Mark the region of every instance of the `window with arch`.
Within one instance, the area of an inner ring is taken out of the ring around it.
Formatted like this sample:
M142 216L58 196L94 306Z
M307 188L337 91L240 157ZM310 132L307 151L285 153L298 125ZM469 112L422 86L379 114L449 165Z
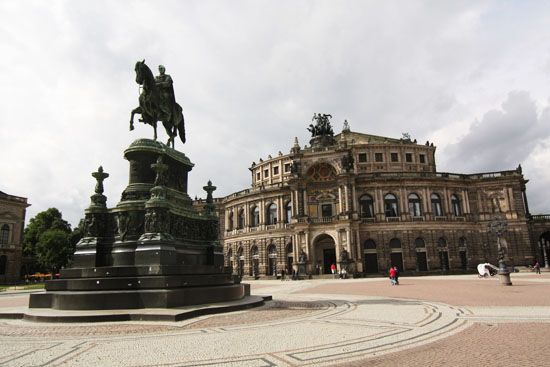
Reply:
M389 243L389 247L393 249L401 249L401 241L397 238L392 238Z
M396 217L399 215L398 206L398 201L396 196L390 193L389 193L384 196L384 200L385 212L386 217Z
M433 216L443 216L442 206L441 201L441 199L439 195L435 193L431 193L431 202L432 212Z
M292 202L290 201L286 203L285 208L285 223L289 223L291 222L292 214Z
M275 244L270 244L267 250L268 256L267 262L268 264L268 274L272 275L276 275L277 273L277 250Z
M371 239L367 239L364 244L364 249L367 250L376 250L376 246L377 248L375 241Z
M10 228L8 224L3 224L0 230L0 244L8 244L9 240L9 238Z
M245 225L245 213L243 209L240 209L238 213L238 229L243 229Z
M233 230L233 223L234 225L233 218L233 213L232 210L229 214L228 219L228 227L227 229L228 231Z
M447 247L447 242L445 238L444 237L440 237L437 242L437 246L440 248L444 248Z
M259 226L260 222L260 211L258 206L253 206L251 209L251 225L252 227L256 227Z
M7 270L7 257L6 255L2 255L1 257L0 255L0 275L5 275Z
M420 238L416 238L414 244L415 245L415 249L421 248L425 248L426 247L424 239L419 237Z
M462 214L461 205L459 197L455 194L454 193L451 197L451 206L452 212L454 216L461 216Z
M233 262L234 262L233 256L233 252L232 249L229 249L227 253L227 264L232 267L234 266Z
M374 216L374 210L373 199L370 195L366 194L361 196L359 200L360 216L363 218L373 218Z
M409 214L414 217L418 217L422 215L421 204L420 198L416 193L412 193L408 195Z
M460 237L458 242L459 248L466 248L466 238L464 237Z
M273 203L268 206L266 215L267 219L267 224L269 225L273 225L277 223L277 205L274 203Z

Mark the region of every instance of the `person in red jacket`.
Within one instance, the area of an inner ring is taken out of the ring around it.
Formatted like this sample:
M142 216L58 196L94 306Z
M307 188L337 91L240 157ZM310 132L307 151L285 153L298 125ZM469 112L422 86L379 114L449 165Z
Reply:
M396 279L395 281L396 272L394 267L390 267L389 274L391 285L396 285Z
M335 276L336 278L336 265L333 263L332 263L330 268L334 278Z

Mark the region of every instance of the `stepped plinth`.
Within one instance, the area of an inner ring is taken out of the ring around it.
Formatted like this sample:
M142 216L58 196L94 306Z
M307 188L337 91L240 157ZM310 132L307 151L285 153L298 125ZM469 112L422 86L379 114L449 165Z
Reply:
M123 154L130 164L129 183L122 194L120 202L113 208L107 208L103 188L103 180L109 176L101 167L93 175L97 182L91 205L85 211L84 236L76 247L71 268L62 269L60 279L46 281L46 293L30 295L29 308L49 308L61 310L97 310L153 308L169 308L210 303L237 301L249 296L249 286L234 283L230 270L224 268L223 251L218 240L218 222L211 192L216 188L209 183L205 188L208 194L205 210L199 211L194 208L187 192L187 177L193 166L187 155L157 141L146 139L140 139L133 142Z

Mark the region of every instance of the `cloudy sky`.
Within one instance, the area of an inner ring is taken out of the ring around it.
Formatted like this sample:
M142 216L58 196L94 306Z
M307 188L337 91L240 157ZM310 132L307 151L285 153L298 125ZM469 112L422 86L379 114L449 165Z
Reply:
M250 187L249 163L290 148L294 137L307 144L307 127L314 112L332 113L336 132L347 118L353 131L400 138L403 131L422 142L430 139L437 147L438 171L469 173L513 169L520 163L529 182L528 191L532 213L550 213L550 74L550 3L541 1L204 1L50 1L0 0L0 162L2 169L0 191L29 198L28 218L49 207L57 206L74 226L78 223L93 191L94 181L90 174L101 164L111 176L104 182L109 206L115 206L128 179L128 166L121 153L135 138L152 137L152 128L139 123L134 131L128 132L129 113L137 104L138 90L133 69L136 61L144 58L151 68L164 63L175 84L176 98L184 109L188 143L178 145L196 165L190 176L190 196L203 196L202 187L209 178L218 186L218 196ZM167 135L159 129L163 142Z

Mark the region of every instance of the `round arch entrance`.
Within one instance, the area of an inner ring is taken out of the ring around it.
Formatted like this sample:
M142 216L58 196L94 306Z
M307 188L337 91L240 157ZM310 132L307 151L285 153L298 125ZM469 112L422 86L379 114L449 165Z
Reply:
M314 249L315 257L314 256L315 265L319 265L320 271L324 274L331 274L331 265L336 263L336 250L334 238L326 234L322 234L315 238L313 245Z

